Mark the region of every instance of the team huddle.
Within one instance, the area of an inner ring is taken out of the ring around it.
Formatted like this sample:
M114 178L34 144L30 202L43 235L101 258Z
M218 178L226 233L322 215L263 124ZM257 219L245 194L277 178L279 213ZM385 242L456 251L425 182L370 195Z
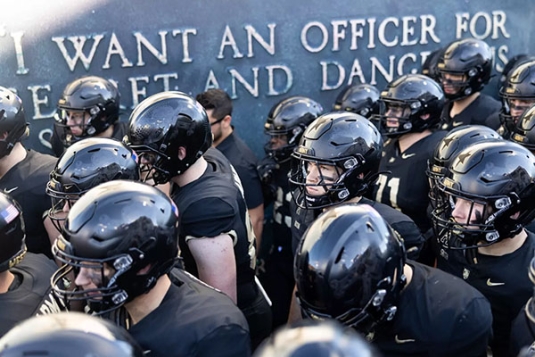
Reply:
M112 82L92 75L69 82L59 100L51 142L55 157L24 148L22 142L29 132L20 97L0 86L0 245L0 356L42 355L59 356L332 356L535 356L535 78L535 58L522 54L511 59L502 74L498 99L481 92L491 79L493 56L487 43L474 39L457 40L429 55L421 74L407 74L392 80L382 92L369 84L350 85L341 92L329 112L312 98L297 96L282 99L267 113L265 156L259 161L232 126L232 100L222 89L210 89L193 97L175 90L150 96L134 108L127 121L119 120L120 93Z

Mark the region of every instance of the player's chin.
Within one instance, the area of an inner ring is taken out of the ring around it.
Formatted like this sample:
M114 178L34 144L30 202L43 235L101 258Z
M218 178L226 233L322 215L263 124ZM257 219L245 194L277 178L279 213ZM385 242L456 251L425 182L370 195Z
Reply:
M322 189L321 192L318 188L314 187L307 187L306 189L307 195L312 196L319 196L323 194Z

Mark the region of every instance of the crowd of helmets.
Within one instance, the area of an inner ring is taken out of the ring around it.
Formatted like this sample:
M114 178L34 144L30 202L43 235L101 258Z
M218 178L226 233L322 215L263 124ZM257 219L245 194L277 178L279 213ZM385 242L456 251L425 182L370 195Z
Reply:
M393 79L382 91L369 84L355 84L341 90L329 112L311 98L300 96L285 98L270 109L263 129L267 135L264 157L256 163L257 178L262 184L265 210L264 241L256 250L258 284L273 306L273 329L253 354L266 356L535 356L535 155L535 57L520 54L511 58L499 78L499 98L482 93L492 76L493 53L483 40L460 39L431 53L420 72ZM160 92L138 104L127 121L119 120L120 93L114 84L97 76L80 77L67 85L59 101L51 143L56 159L41 153L31 165L19 165L31 153L20 144L29 135L22 100L7 89L0 87L0 187L5 190L0 196L0 307L27 310L26 319L13 321L4 311L0 316L0 356L141 356L148 348L131 336L113 312L154 288L157 279L180 267L178 240L181 206L173 203L173 177L184 176L210 148L215 124L197 101L182 92ZM56 265L48 279L60 310L45 314L38 307L11 301L2 302L2 296L17 288L7 274L38 252ZM76 286L75 275L94 264L104 271L108 263L118 272L97 295ZM43 249L32 235L41 223L49 243ZM22 193L17 179L31 181L32 187ZM37 166L46 166L44 179L37 183ZM44 212L30 213L37 204L48 206ZM139 273L150 264L150 273ZM15 176L9 171L26 170Z

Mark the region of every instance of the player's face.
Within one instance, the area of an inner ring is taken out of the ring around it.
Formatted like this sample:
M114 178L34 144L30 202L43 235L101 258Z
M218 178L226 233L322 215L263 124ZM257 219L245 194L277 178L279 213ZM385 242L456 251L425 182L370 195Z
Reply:
M331 187L331 185L337 181L339 177L338 171L336 167L331 165L327 165L319 164L308 162L306 168L306 185L307 194L311 196L320 196L326 194Z
M468 228L470 229L470 224L482 224L484 219L485 207L483 204L471 201L466 200L461 198L455 198L454 208L452 212L452 217L457 223L462 224L468 224Z
M446 94L448 94L452 95L457 93L460 89L460 88L465 81L467 76L458 74L443 73L442 76L442 86L445 93Z
M87 291L87 295L94 295L98 293L90 290L98 289L103 287L103 281L105 277L109 277L113 274L113 270L106 264L103 265L99 263L91 262L81 262L82 266L79 270L75 278L75 283L77 287L84 291Z
M517 122L519 118L524 112L526 110L532 106L535 102L535 100L527 99L529 100L521 99L509 99L508 102L510 110L510 113L513 118L515 122Z
M386 120L386 126L389 128L398 128L399 126L399 118L403 118L407 117L409 113L408 114L409 109L403 106L395 104L387 104L387 107L385 115L387 119Z
M89 122L90 116L89 112L83 111L72 111L66 110L65 113L66 120L66 124L69 128L73 136L80 136L83 134L85 125Z
M273 150L277 150L282 148L288 145L288 139L287 135L282 134L280 135L270 135L269 144L270 148Z

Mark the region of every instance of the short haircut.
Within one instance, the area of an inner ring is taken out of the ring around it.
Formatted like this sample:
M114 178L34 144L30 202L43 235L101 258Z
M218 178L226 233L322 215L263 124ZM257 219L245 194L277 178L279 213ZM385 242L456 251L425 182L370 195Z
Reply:
M220 89L213 88L201 93L196 96L196 100L207 110L213 109L213 118L219 119L232 114L232 101L228 94L224 90Z

